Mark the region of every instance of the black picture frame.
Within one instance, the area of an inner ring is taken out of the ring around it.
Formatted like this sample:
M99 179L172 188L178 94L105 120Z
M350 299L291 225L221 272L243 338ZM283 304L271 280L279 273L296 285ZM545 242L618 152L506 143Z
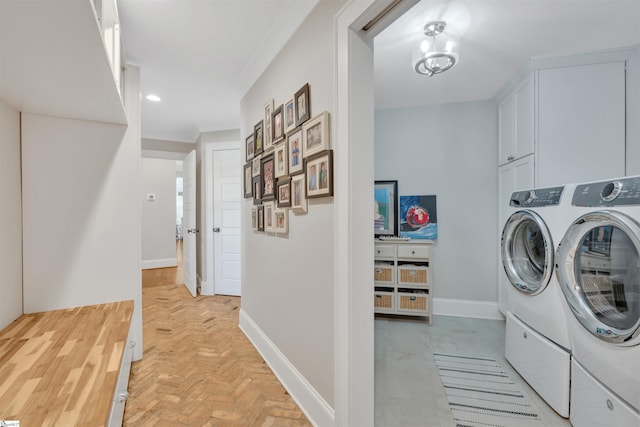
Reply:
M259 174L258 176L252 177L252 186L253 204L256 205L260 205L262 202L261 196L262 186L261 176Z
M286 177L288 178L278 179L277 184L277 207L291 207L291 178Z
M264 152L264 141L263 124L263 120L260 120L254 127L254 134L253 134L255 142L254 156L260 154Z
M260 176L261 180L261 200L264 201L270 200L274 200L276 195L275 163L273 154L261 158L261 172Z
M325 150L305 159L305 166L306 186L305 190L307 199L327 197L333 196L333 150Z
M299 89L295 94L294 99L295 108L296 126L300 126L305 122L311 117L310 88L308 82Z
M253 159L254 158L255 144L254 138L254 134L250 134L246 139L246 150L245 152L246 156L246 160L247 162Z
M274 145L285 138L284 127L284 113L282 104L273 109L272 118L271 122L272 126L272 144Z
M375 205L374 212L374 236L391 235L398 236L398 230L399 201L397 180L377 180L374 184L374 201Z
M264 206L260 205L261 206L257 206L257 231L264 231L264 223L265 225L264 216Z

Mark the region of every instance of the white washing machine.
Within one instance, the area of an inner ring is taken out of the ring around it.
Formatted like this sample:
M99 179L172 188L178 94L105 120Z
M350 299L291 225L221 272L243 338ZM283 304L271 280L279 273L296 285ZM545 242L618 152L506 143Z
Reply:
M567 198L564 186L514 192L510 200L510 206L513 211L504 225L501 246L502 263L509 280L505 344L505 358L531 386L557 413L565 418L569 416L570 374L570 343L562 294L554 274L556 245L562 237L567 225L563 199Z
M556 258L556 274L565 299L572 352L572 375L570 420L575 427L606 426L640 427L640 176L636 176L576 185L570 207L566 208L570 224L557 249Z

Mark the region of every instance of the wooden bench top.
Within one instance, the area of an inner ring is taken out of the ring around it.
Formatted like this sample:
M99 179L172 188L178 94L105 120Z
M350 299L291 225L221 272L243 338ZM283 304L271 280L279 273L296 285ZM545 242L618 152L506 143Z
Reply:
M0 420L19 420L22 426L106 426L115 390L119 370L124 351L133 309L133 301L119 302L23 315L0 332Z

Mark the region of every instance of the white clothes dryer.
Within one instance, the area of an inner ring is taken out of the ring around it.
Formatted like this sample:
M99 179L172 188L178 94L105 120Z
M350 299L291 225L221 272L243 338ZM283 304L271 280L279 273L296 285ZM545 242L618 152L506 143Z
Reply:
M555 245L561 238L567 226L567 221L562 200L566 196L564 186L514 192L510 200L510 206L513 211L504 225L501 246L502 262L509 281L506 323L505 350L506 359L543 399L561 416L569 417L570 375L570 343L562 294L555 276Z
M570 420L575 427L584 427L608 425L640 427L640 176L576 185L568 212L571 222L557 249L556 258L556 273L564 297L572 350L572 375Z

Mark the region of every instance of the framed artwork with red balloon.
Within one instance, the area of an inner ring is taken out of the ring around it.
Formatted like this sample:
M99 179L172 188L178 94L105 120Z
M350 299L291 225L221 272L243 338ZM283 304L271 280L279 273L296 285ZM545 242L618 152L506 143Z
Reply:
M418 195L416 196L400 196L400 215L399 219L400 225L400 237L408 237L412 239L433 240L438 240L436 195Z

